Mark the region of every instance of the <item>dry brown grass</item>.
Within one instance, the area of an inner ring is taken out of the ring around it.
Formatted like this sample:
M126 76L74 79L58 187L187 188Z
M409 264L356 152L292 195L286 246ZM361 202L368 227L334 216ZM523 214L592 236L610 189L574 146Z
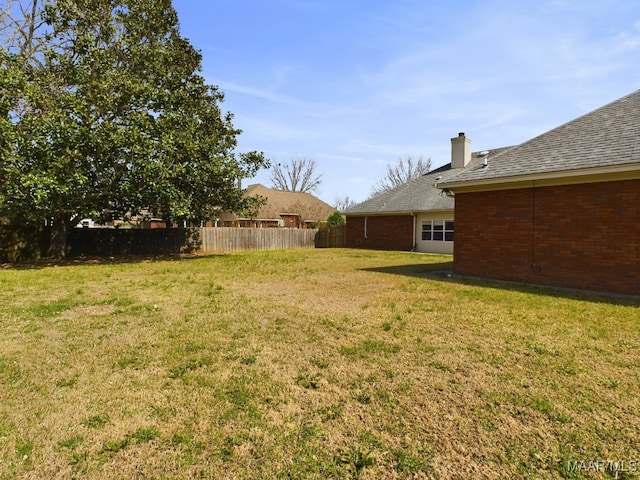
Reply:
M169 260L0 270L0 478L239 478L611 478L631 478L635 473L588 462L619 461L630 471L640 459L640 372L639 302L429 275L429 271L451 268L449 256L346 250L259 252Z

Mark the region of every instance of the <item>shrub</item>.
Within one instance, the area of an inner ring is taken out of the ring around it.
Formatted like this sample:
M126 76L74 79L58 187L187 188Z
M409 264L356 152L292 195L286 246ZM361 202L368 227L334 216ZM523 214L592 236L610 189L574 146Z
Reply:
M336 226L340 226L345 224L345 220L344 217L339 213L341 212L336 211L328 217L327 222L327 226L331 227Z

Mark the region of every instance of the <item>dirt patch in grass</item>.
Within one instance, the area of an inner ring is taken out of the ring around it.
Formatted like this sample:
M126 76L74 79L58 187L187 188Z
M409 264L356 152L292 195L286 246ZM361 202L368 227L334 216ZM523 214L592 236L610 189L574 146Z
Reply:
M83 305L75 307L63 311L60 315L61 318L66 319L85 318L99 316L111 315L115 312L116 308L114 305Z

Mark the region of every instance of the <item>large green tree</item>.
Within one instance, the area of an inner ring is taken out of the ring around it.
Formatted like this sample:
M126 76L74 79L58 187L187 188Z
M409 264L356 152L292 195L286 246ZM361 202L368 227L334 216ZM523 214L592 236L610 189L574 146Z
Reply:
M46 0L39 6L37 0L31 0L36 20L30 24L42 27L32 35L13 35L23 41L6 47L2 50L0 121L3 139L0 148L0 215L19 221L53 220L50 256L64 257L67 230L84 217L104 218L108 216L122 218L148 210L167 219L209 219L216 209L241 210L250 206L251 199L243 197L239 182L269 164L260 153L234 154L239 130L232 127L232 114L221 111L222 94L216 87L208 86L200 74L201 56L180 33L177 15L169 0Z

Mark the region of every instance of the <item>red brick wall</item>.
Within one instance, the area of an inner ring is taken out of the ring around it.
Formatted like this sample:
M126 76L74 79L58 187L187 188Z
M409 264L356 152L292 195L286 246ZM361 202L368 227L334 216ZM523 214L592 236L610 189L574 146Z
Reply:
M367 238L364 237L364 230L365 216L347 216L346 221L346 246L350 248L383 249L381 250L402 250L407 251L412 250L414 246L413 225L413 217L410 215L390 215L388 216L367 216Z
M471 193L456 194L455 218L454 271L459 274L624 294L640 295L640 180L623 181Z

